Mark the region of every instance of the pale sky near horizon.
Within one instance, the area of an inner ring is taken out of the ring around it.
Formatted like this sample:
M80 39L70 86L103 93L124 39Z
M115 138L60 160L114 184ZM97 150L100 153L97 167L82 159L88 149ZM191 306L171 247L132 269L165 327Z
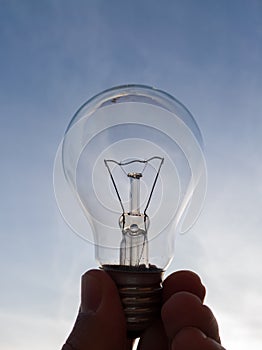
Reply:
M80 275L85 271L97 266L93 256L93 247L73 234L61 218L55 199L52 180L55 155L67 125L78 108L93 95L113 86L129 83L144 84L157 87L173 95L186 105L195 117L204 137L208 176L208 190L203 211L196 225L185 235L177 236L174 260L166 273L179 269L192 269L200 275L207 289L206 303L212 308L219 322L223 344L229 350L260 349L262 344L262 266L261 262L262 190L261 140L262 130L262 2L258 0L197 0L174 1L64 0L0 0L0 94L1 142L0 263L1 278L0 299L0 348L6 350L59 349L71 328L78 308Z

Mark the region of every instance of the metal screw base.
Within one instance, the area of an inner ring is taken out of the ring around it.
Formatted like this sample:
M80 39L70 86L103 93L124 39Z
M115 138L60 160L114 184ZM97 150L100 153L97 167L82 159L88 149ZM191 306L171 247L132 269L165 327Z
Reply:
M127 322L127 334L128 338L134 339L140 336L145 329L157 318L160 316L161 303L162 299L162 288L161 284L163 271L155 267L146 268L145 266L134 267L118 265L103 265L103 269L108 273L117 285Z

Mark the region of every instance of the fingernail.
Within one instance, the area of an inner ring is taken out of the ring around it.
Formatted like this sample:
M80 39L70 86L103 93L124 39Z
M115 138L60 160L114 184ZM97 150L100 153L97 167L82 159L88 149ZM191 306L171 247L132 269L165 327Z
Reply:
M82 277L81 296L81 311L84 312L91 312L95 313L99 307L101 303L102 297L102 288L99 279L93 276L89 273L87 273Z

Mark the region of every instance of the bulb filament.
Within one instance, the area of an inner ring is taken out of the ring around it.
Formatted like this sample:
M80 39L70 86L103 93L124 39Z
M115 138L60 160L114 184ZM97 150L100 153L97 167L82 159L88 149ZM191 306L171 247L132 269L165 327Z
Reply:
M146 213L152 198L153 192L155 188L159 174L164 158L163 158L157 156L149 158L148 160L134 160L123 162L118 162L114 160L104 160L106 166L108 170L122 210L122 214L119 219L119 223L122 233L122 240L120 246L120 265L135 266L144 265L148 268L148 236L149 218ZM140 195L140 180L143 176L143 173L148 163L155 159L159 160L159 163L151 189L144 211L141 214ZM120 166L124 173L129 179L129 211L125 210L120 194L109 163L113 163ZM126 172L125 167L136 163L145 163L142 171L138 172L136 171Z

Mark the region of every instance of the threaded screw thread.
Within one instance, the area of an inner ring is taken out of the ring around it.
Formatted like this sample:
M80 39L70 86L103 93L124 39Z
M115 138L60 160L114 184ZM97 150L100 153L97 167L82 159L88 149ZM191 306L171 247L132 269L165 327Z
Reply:
M128 337L133 339L139 337L144 330L149 327L152 322L160 316L162 297L162 270L155 268L137 268L113 265L104 265L103 268L111 277L117 285L127 323L127 331Z

